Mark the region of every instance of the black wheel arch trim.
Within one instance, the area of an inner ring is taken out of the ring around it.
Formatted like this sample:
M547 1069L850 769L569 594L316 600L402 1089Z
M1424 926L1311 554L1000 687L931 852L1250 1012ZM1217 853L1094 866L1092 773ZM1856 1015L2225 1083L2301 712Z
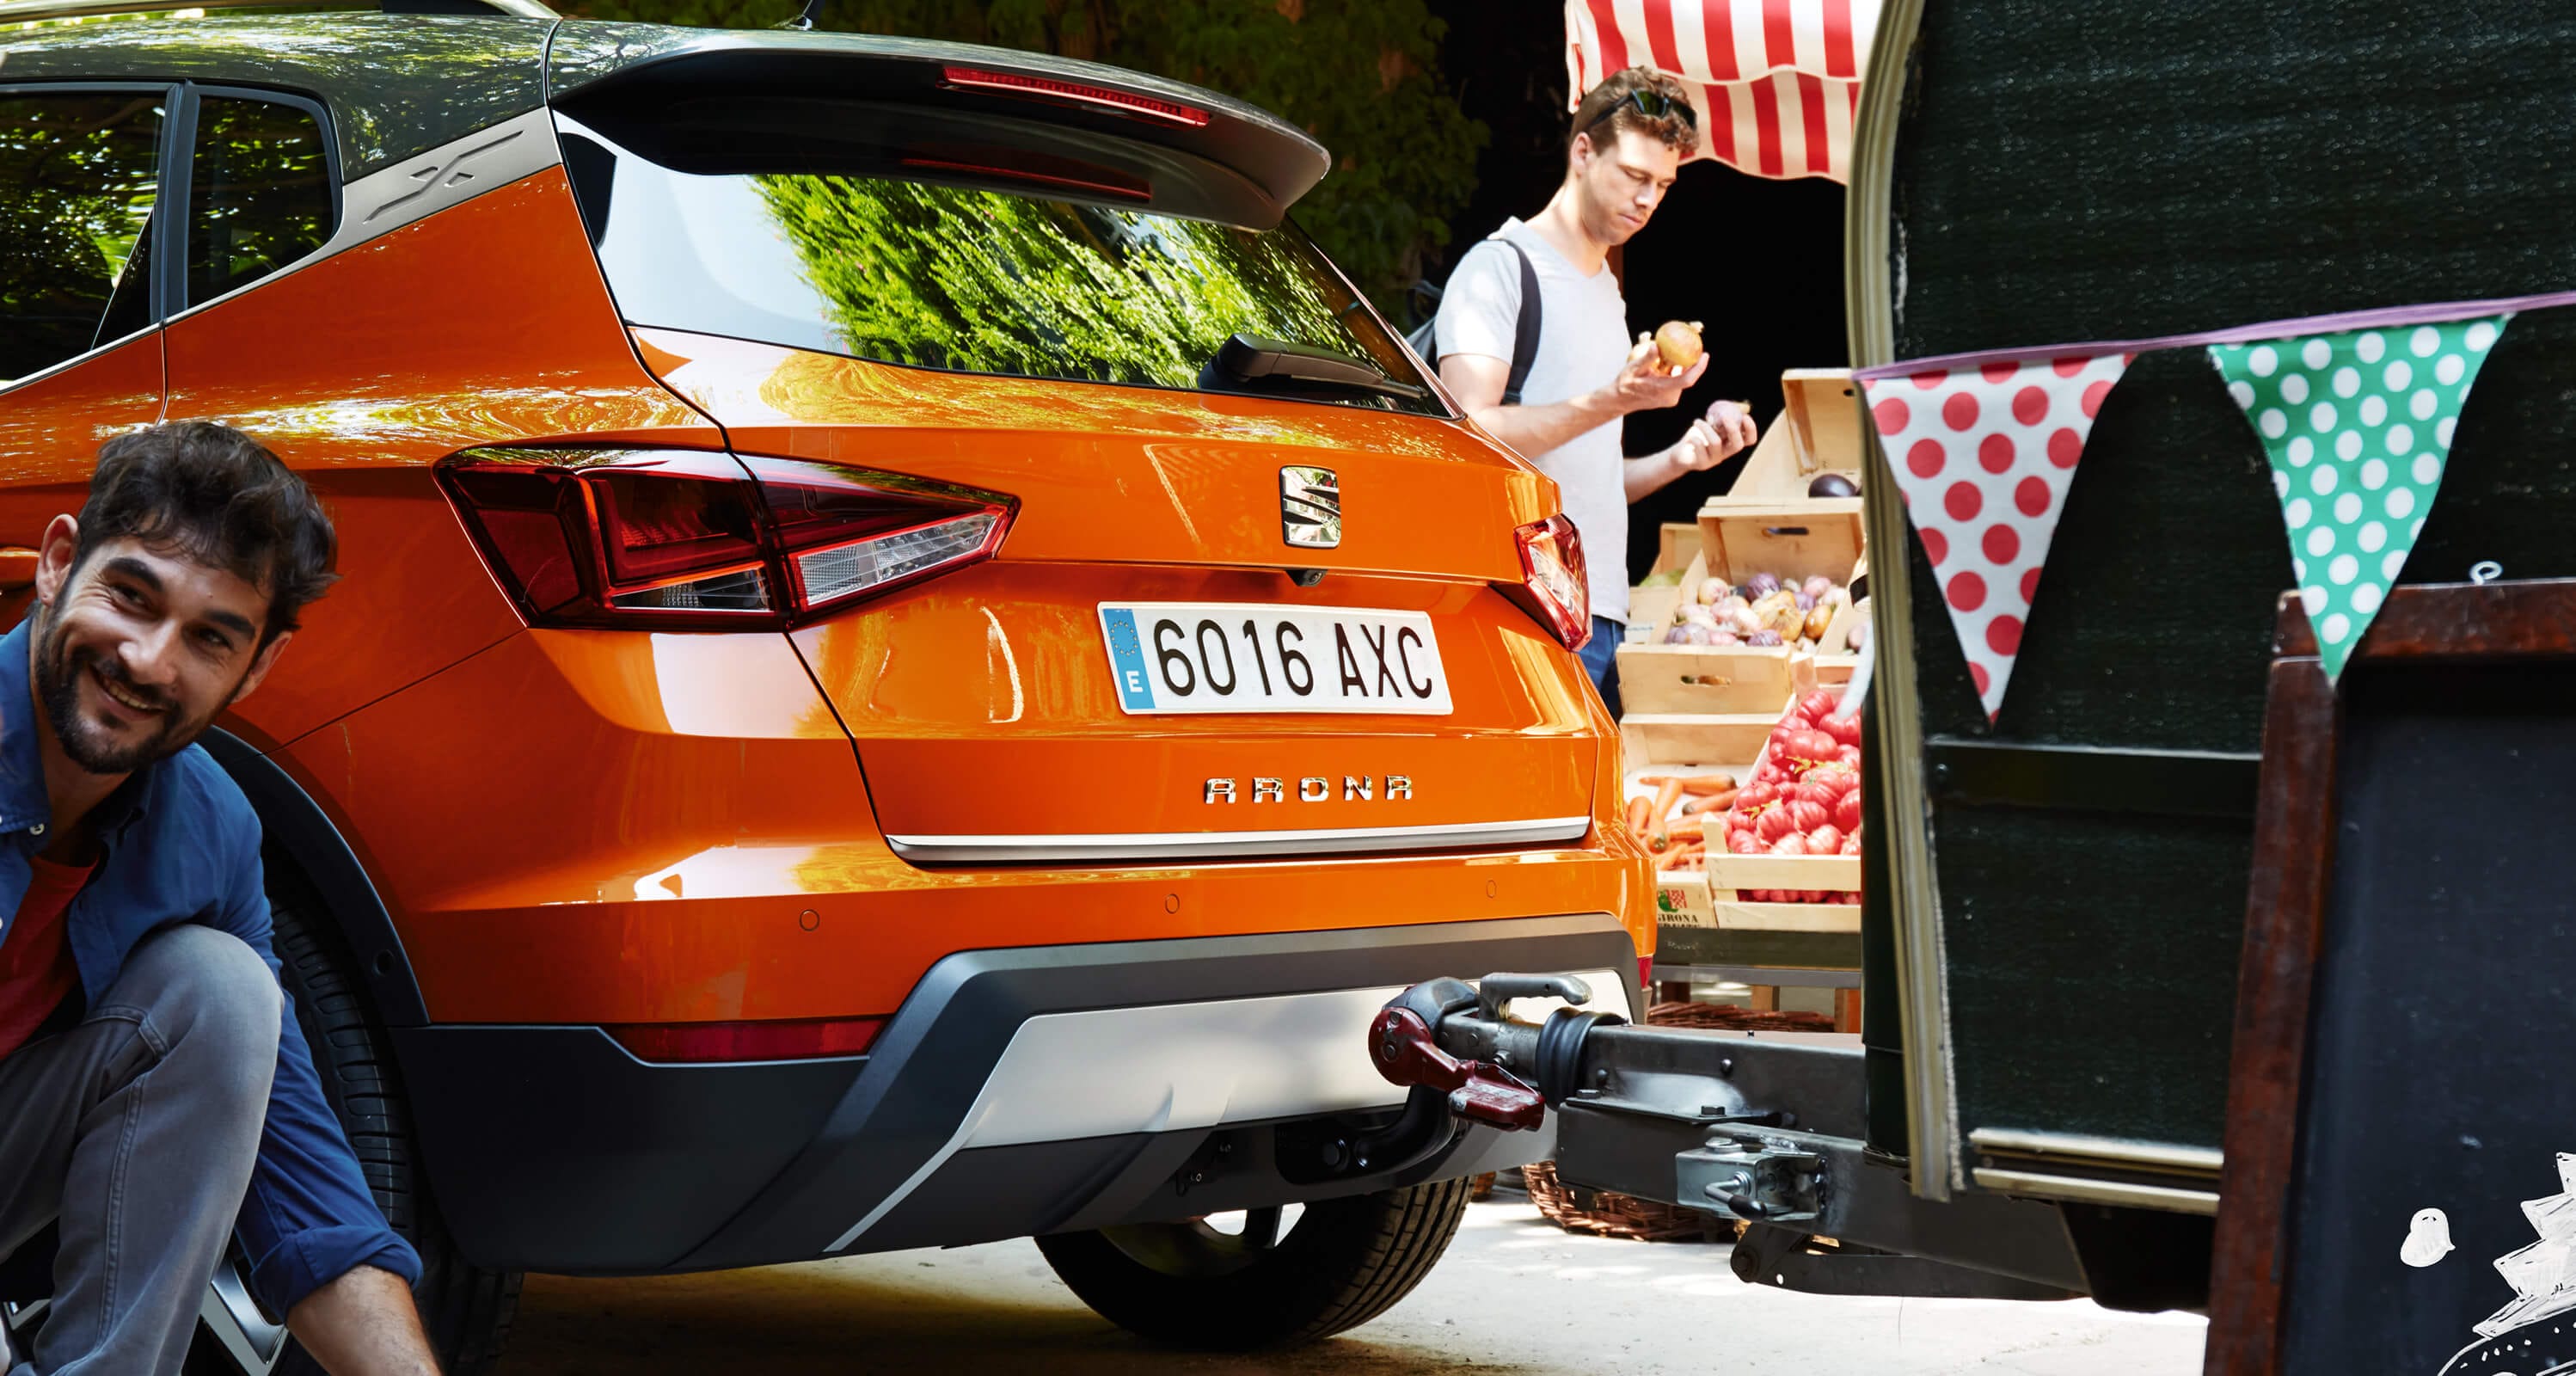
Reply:
M318 803L279 765L230 732L214 726L198 741L243 791L261 821L266 846L290 860L319 897L326 915L349 945L379 1017L387 1027L421 1027L430 1020L411 964L384 902L349 843Z

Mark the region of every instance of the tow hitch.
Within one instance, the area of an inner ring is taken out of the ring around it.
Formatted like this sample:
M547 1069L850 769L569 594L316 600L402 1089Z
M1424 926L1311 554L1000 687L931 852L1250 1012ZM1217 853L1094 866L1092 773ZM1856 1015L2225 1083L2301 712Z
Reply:
M1747 1281L1843 1293L2039 1298L2080 1293L2087 1288L2056 1206L1965 1191L1941 1202L1915 1196L1901 1163L1873 1156L1864 1145L1863 1062L1858 1037L1836 1034L1750 1033L1634 1026L1615 1016L1561 1005L1537 1023L1510 1018L1507 1007L1523 998L1588 1003L1591 989L1572 975L1496 973L1473 985L1452 978L1417 984L1386 1004L1369 1028L1368 1055L1382 1077L1409 1090L1405 1112L1386 1128L1327 1145L1340 1173L1401 1168L1443 1150L1470 1123L1533 1131L1557 1112L1556 1166L1561 1181L1707 1211L1751 1224L1735 1262Z

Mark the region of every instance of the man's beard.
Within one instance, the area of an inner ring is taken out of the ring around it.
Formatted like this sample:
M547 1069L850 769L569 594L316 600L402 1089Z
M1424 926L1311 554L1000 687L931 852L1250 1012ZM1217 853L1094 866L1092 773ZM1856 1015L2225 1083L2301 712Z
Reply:
M194 723L180 719L166 695L135 684L114 660L84 649L75 658L59 626L49 626L39 646L35 667L37 692L63 751L78 767L98 775L129 774L186 748L213 723L214 711ZM160 732L132 746L112 746L82 713L79 692L81 676L94 670L129 696L162 708Z

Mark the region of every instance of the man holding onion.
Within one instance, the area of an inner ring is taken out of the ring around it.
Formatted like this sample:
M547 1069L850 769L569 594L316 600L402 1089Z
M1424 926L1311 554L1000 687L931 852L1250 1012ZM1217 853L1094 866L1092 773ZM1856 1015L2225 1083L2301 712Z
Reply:
M1719 400L1673 446L1638 458L1624 456L1620 422L1630 413L1673 406L1707 367L1695 328L1675 325L1631 343L1619 284L1607 266L1607 254L1643 229L1698 142L1696 115L1679 80L1640 66L1611 76L1584 97L1573 118L1565 178L1545 209L1528 222L1515 218L1465 254L1445 289L1436 324L1441 379L1479 424L1553 478L1587 552L1594 636L1582 653L1587 669L1614 713L1619 707L1614 655L1627 615L1627 506L1683 475L1711 467L1754 443L1757 427L1738 404ZM1516 402L1505 403L1523 304L1520 258L1526 256L1541 293L1538 347Z

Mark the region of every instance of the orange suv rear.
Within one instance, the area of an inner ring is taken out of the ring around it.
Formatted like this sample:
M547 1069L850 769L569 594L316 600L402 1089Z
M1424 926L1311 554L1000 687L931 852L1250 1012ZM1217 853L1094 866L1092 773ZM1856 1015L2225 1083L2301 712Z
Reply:
M281 942L308 1037L387 1210L430 1259L423 1306L459 1369L491 1360L521 1271L664 1273L1033 1235L1075 1292L1116 1322L1166 1340L1242 1347L1311 1337L1369 1319L1418 1282L1457 1225L1466 1176L1544 1154L1546 1137L1447 1127L1388 1159L1403 1099L1360 1054L1369 1015L1403 985L1468 968L1593 971L1597 1006L1632 1012L1650 927L1646 862L1614 824L1616 734L1571 651L1588 625L1579 552L1547 481L1469 427L1366 303L1284 216L1329 165L1324 149L1276 118L1202 90L1093 65L899 40L498 18L345 15L126 22L0 36L0 157L0 225L63 224L0 281L0 544L25 544L74 498L101 436L163 417L218 418L262 436L313 482L342 526L345 576L269 686L210 741L265 818ZM238 1287L219 1279L205 1345L241 1370L301 1361Z

